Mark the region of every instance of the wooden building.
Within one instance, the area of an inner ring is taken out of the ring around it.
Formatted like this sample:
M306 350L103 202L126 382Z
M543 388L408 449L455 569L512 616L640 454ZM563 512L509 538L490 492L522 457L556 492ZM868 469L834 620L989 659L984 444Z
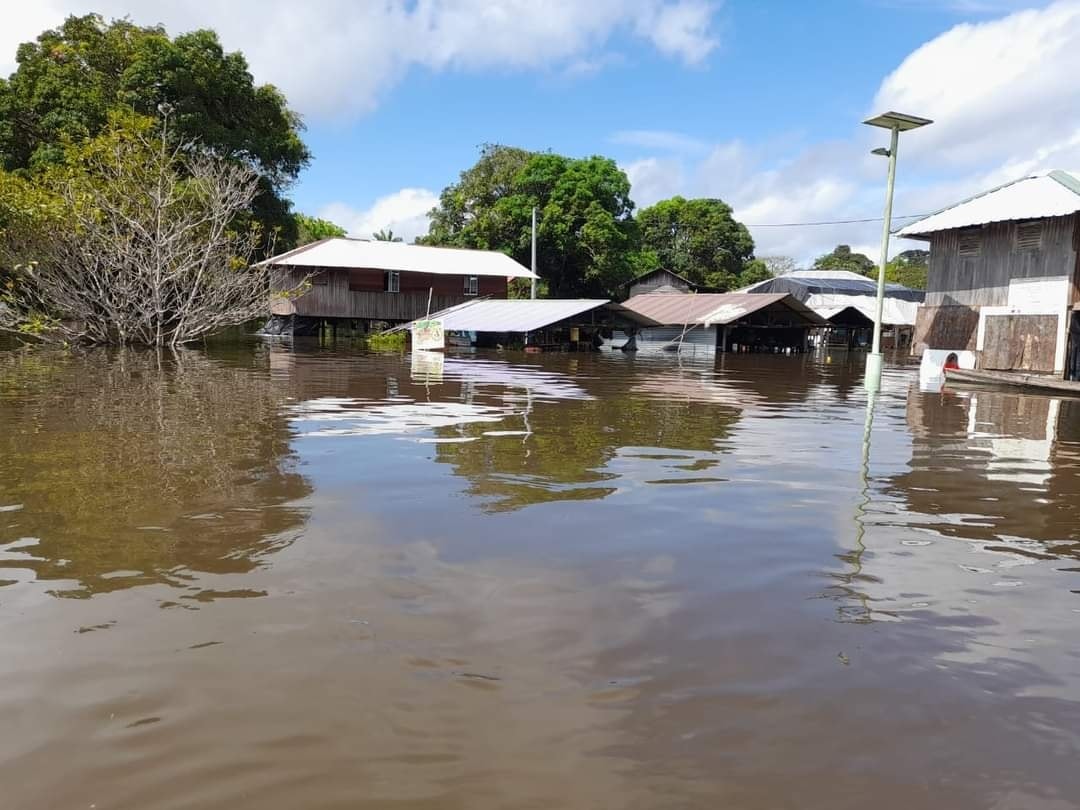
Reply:
M402 323L424 316L429 310L433 312L480 298L507 298L509 279L518 278L532 279L534 273L500 252L422 246L360 239L332 238L310 244L271 258L260 264L271 269L272 289L276 292L300 289L302 294L272 299L271 313L291 331L300 331L299 326L312 323L349 321L365 328L373 322Z
M1056 170L1047 174L1026 177L963 201L900 229L898 236L924 240L931 244L927 296L917 315L913 352L924 356L924 374L928 364L939 367L954 353L962 366L986 370L1036 372L1072 379L1080 379L1080 323L1077 312L1080 265L1080 176Z
M656 293L685 293L707 291L703 287L668 269L659 268L638 276L625 284L627 299L641 294Z

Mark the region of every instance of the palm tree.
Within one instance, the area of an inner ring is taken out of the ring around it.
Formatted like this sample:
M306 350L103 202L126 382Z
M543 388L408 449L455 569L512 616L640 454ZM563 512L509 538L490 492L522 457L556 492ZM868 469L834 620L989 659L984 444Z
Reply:
M394 236L393 231L387 227L386 229L382 229L372 234L375 241L397 242L403 242L402 238Z

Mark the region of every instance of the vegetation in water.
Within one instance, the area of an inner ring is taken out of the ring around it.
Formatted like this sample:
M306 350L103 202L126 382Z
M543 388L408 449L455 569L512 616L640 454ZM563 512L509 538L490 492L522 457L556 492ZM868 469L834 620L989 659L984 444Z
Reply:
M219 156L199 143L171 137L168 117L159 122L130 114L111 114L109 126L95 138L65 147L63 159L42 167L30 179L0 172L0 266L5 268L4 286L0 292L0 328L57 342L177 346L265 314L269 301L268 279L264 270L250 266L262 239L261 227L246 216L259 191L259 177L251 168Z
M388 333L374 333L366 337L364 341L367 348L380 351L393 351L398 352L402 351L406 348L407 340L406 333L403 331Z

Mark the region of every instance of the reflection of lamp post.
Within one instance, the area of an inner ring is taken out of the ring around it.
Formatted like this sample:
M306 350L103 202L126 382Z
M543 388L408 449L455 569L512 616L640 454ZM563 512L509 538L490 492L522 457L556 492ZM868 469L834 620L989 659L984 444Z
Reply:
M886 200L885 204L877 287L876 314L874 325L872 348L866 362L865 383L868 390L877 391L880 387L883 359L881 351L881 337L885 281L885 271L888 258L888 248L891 225L892 207L899 133L930 124L932 120L894 112L888 112L863 121L868 125L889 129L891 133L890 149L874 149L873 154L889 156Z

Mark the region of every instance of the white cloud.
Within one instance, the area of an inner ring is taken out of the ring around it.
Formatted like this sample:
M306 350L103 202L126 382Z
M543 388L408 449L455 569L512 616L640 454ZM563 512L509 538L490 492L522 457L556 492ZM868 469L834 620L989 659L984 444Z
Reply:
M13 70L14 44L34 38L43 28L58 25L66 14L97 11L110 18L128 16L137 24L163 23L172 34L206 26L218 31L226 48L243 51L257 80L282 87L292 106L309 117L346 117L370 111L409 70L476 70L497 67L525 70L560 69L567 75L587 73L611 60L600 53L615 34L622 31L645 42L663 54L690 64L700 63L718 45L711 26L718 4L707 0L469 0L417 0L408 4L391 0L327 0L305 4L289 0L233 0L229 3L188 0L38 0L5 8L0 44L0 71Z
M921 167L956 172L1011 162L1058 141L1064 146L1045 155L1043 160L1056 160L1061 153L1075 155L1074 137L1080 129L1075 111L1080 107L1080 8L1080 3L1070 0L1039 10L1027 10L985 23L959 25L917 49L884 81L873 102L873 110L895 109L935 119L934 124L910 138L910 146L902 153Z
M916 50L883 80L865 114L894 109L935 119L934 125L902 135L895 214L927 213L974 193L1033 172L1080 166L1080 93L1080 0L1065 0L1038 10L1019 11L995 20L957 25ZM648 153L625 165L635 200L644 206L673 194L721 197L732 205L738 218L750 225L879 217L883 206L885 163L867 152L882 143L884 134L853 121L849 138L793 150L768 143L751 147L738 141L715 145L704 158L673 154L659 143ZM751 227L759 255L791 255L804 264L837 244L878 245L880 221L796 228ZM893 253L919 246L909 240L893 240Z
M639 208L646 207L658 201L686 191L686 184L683 178L683 167L681 161L674 159L647 158L622 166L631 183L632 197Z
M391 230L409 244L418 236L426 234L428 229L428 212L439 203L435 192L421 188L406 188L392 194L379 198L367 210L358 210L345 203L337 202L329 204L319 211L319 216L342 226L354 237L370 238L374 232L385 229Z

